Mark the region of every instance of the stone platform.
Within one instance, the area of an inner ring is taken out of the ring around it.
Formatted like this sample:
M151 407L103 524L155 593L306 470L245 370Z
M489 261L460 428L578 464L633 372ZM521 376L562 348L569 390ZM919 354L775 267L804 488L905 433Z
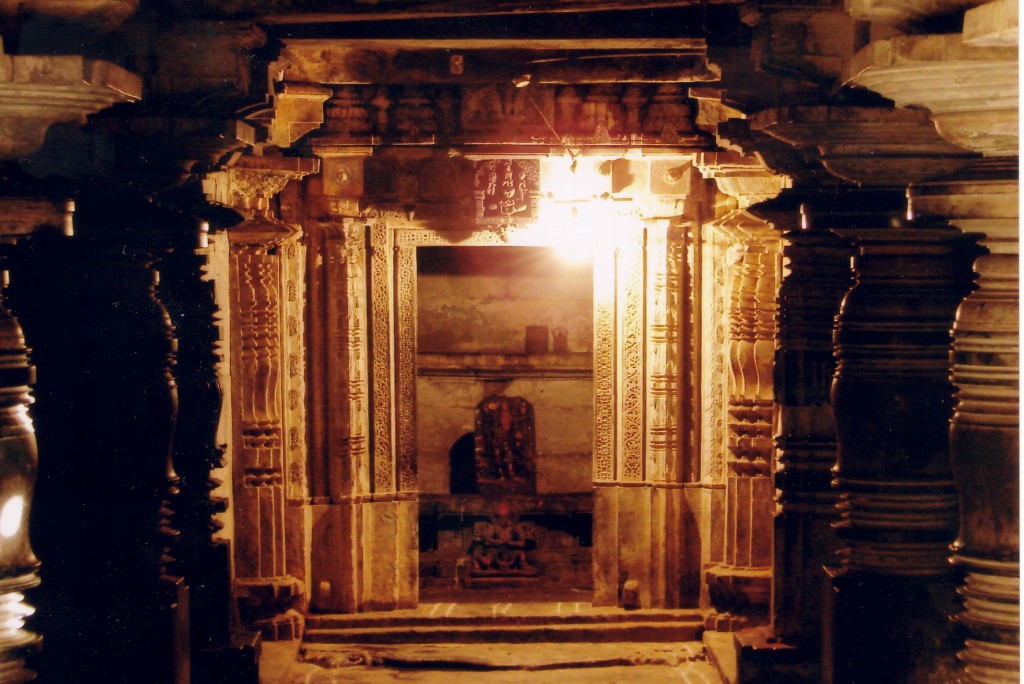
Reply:
M466 675L494 682L533 681L629 681L722 682L708 658L701 640L705 612L694 609L627 611L619 608L595 607L588 601L566 600L544 601L499 600L519 597L498 592L472 592L476 598L497 597L497 601L458 602L444 601L425 602L414 609L377 613L309 616L304 642L295 645L294 661L271 673L264 665L262 680L268 684L287 684L291 682L428 681L466 681Z

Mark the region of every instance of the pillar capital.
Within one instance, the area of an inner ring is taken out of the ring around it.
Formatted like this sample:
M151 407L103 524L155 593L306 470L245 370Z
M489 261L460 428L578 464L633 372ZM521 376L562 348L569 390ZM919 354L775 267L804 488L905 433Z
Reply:
M203 181L203 191L211 201L227 206L250 218L268 211L270 201L291 181L319 171L320 160L315 158L243 156L220 170L206 175Z
M119 102L133 102L141 98L142 84L139 77L111 63L75 55L45 56L4 54L0 47L0 159L15 159L29 156L40 148L49 127L57 123L67 122L84 123L87 116Z
M884 107L808 105L764 109L751 118L751 127L797 148L814 150L825 168L834 176L863 185L880 186L904 186L909 182L941 173L948 173L968 163L975 155L943 139L925 111Z
M704 177L714 179L718 188L722 193L734 198L739 202L739 209L745 209L754 204L774 198L783 190L792 186L792 179L785 175L774 173L756 156L748 156L730 151L698 153L694 163Z
M855 55L847 67L847 84L865 87L893 100L900 107L914 106L928 108L939 134L948 141L965 149L991 156L1014 156L1018 151L1018 51L1016 47L974 47L963 42L961 34L901 36L872 43Z

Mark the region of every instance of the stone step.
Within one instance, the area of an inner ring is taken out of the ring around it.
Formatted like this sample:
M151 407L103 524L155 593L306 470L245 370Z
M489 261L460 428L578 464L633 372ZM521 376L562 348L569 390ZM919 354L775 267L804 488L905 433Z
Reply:
M585 623L569 621L560 624L553 622L518 624L484 624L478 620L476 624L399 625L382 627L307 627L304 639L305 643L396 644L489 643L494 642L514 643L629 642L678 642L698 640L703 632L703 622L697 619L684 621L637 621L601 623L597 622Z
M437 604L442 609L428 612L421 609L373 613L309 615L306 621L306 630L377 628L487 626L598 625L624 623L643 624L678 623L703 624L704 615L701 611L690 609L657 609L637 611L593 608L586 604L580 609L571 603L557 609L546 603L544 609L525 607L520 604L497 604L490 609L467 610L461 605L456 613L445 609L443 604Z
M566 648L564 644L532 644L500 642L485 644L409 644L396 645L336 644L304 644L299 654L302 661L330 669L357 666L372 666L396 668L406 670L502 670L535 671L560 669L601 668L645 665L672 666L706 661L706 653L701 641L670 643L656 642L606 643L589 643L578 648Z

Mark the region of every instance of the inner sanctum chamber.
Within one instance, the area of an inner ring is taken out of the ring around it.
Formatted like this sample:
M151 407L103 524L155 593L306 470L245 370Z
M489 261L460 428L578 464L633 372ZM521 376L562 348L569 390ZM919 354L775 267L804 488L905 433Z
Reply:
M316 640L349 639L364 624L492 605L471 627L494 627L513 603L584 607L600 622L679 618L702 659L716 643L719 675L733 682L1014 682L1019 680L1019 356L1017 10L1012 0L803 2L714 0L449 3L432 0L140 3L135 0L26 1L0 4L0 437L0 680L59 682L260 682L262 650L278 641L352 665Z

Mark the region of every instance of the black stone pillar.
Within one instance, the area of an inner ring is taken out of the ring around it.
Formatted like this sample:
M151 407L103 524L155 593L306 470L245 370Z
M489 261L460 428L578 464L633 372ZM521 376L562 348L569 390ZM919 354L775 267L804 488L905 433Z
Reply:
M171 524L173 498L178 484L169 458L177 405L175 386L170 372L175 344L167 312L155 297L156 275L145 257L134 255L124 242L39 234L12 249L10 303L24 326L39 373L33 417L37 427L40 459L37 499L31 515L31 533L41 561L43 584L33 597L39 609L33 624L47 641L38 669L46 682L186 682L188 674L187 591L181 579L167 572L177 534Z
M956 582L947 556L958 527L957 495L949 458L949 424L953 403L949 358L954 312L970 288L972 243L951 227L904 227L857 233L854 262L855 284L843 302L835 333L837 368L831 394L837 429L838 455L835 481L841 496L839 532L844 546L841 569L834 574L832 608L827 638L833 657L826 657L826 679L838 683L948 681L955 669L955 639L950 618L955 609Z

